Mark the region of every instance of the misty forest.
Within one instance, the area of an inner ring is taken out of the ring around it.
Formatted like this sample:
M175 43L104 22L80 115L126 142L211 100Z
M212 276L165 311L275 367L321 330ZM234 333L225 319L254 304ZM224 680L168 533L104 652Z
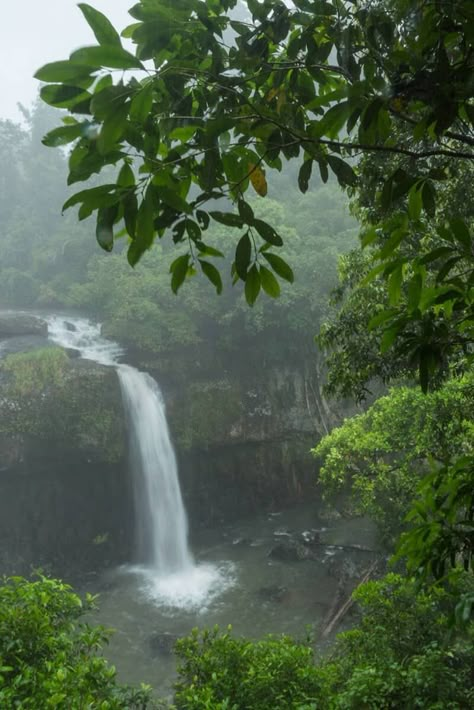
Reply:
M129 25L120 28L90 4L78 3L77 18L90 29L91 43L36 69L38 96L16 119L0 119L0 709L140 709L221 710L473 709L474 705L474 4L469 0L143 0L130 2Z

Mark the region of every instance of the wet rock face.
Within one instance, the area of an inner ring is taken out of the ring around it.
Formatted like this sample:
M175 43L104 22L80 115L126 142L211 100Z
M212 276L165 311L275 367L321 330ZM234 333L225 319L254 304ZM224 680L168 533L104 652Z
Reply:
M28 573L31 568L39 566L63 574L129 561L132 519L132 503L120 390L113 370L84 361L70 361L60 349L49 348L13 356L0 363L3 375L0 390L0 573Z
M0 339L4 338L27 335L32 335L47 336L47 323L39 317L27 314L15 313L10 313L0 313Z
M123 562L131 559L125 536L133 541L133 479L128 460L128 439L119 384L114 370L77 358L77 353L50 347L37 361L22 352L16 360L0 360L0 562L21 557L25 566L55 559L65 564L70 556L86 561ZM279 509L315 497L316 466L310 451L326 427L317 411L314 395L317 389L303 360L283 364L263 362L261 353L217 354L212 350L208 353L177 353L170 359L135 361L129 355L125 358L156 378L163 391L171 434L177 451L181 485L191 529L245 517L259 511ZM292 550L284 546L274 553L288 559L311 559L311 548L300 540ZM46 326L41 320L26 315L22 327L44 330Z

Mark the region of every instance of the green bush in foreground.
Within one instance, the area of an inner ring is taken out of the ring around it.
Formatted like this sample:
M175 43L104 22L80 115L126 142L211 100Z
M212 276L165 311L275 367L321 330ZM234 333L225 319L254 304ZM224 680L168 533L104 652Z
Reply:
M454 605L460 592L472 590L473 582L469 575L460 575L444 588L420 591L410 579L389 573L384 579L363 584L354 594L362 616L355 628L338 636L328 656L316 660L312 646L285 637L270 637L257 642L232 636L231 631L196 630L176 643L179 664L174 707L178 710L428 710L467 710L474 707L474 627L472 623L457 630L452 624ZM33 583L21 578L6 579L0 589L0 710L141 710L156 708L147 687L136 690L118 685L115 670L99 653L102 646L110 634L101 626L92 627L79 621L82 615L94 607L94 599L88 596L84 602L64 583L41 577Z
M305 708L315 707L314 703L321 695L322 684L315 667L312 649L306 645L296 643L288 637L272 637L256 642L246 639L233 637L230 632L222 633L217 628L200 632L195 628L188 637L178 640L175 650L182 663L179 668L180 679L176 686L176 703L178 708L197 710L205 709L224 710L251 708L262 710Z
M339 635L330 656L316 661L311 646L296 643L287 637L271 638L257 642L236 638L228 632L194 630L191 635L177 642L176 652L181 662L175 700L179 710L268 710L276 708L298 710L405 710L419 708L434 710L460 710L474 707L474 632L472 626L458 634L451 626L453 603L452 591L440 588L427 592L417 590L414 583L398 575L389 574L383 580L362 585L354 595L361 608L361 620L355 629Z
M5 710L21 709L44 710L51 707L57 710L105 710L150 708L149 691L144 685L139 691L117 685L115 669L100 654L100 649L108 640L109 632L102 627L78 622L82 615L94 608L94 598L89 596L83 602L67 584L42 577L32 583L20 577L6 579L0 589L0 709Z

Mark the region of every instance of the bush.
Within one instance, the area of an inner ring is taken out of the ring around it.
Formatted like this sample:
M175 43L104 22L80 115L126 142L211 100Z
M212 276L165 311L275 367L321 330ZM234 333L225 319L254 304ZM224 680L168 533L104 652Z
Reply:
M22 709L41 710L52 708L56 710L110 710L152 707L148 687L137 690L117 685L115 669L100 654L100 650L109 637L109 632L100 626L93 627L78 621L82 616L94 608L94 598L89 596L83 601L66 584L40 576L37 581L31 582L19 577L6 579L0 589L0 707L4 710Z
M195 629L190 636L178 641L176 649L181 662L176 690L176 705L181 710L358 710L403 710L407 709L454 710L474 707L474 631L472 625L457 633L450 622L458 588L473 585L468 575L451 586L428 591L418 590L412 580L390 573L383 579L361 585L354 595L360 606L361 618L355 629L339 635L330 655L315 662L310 645L296 643L287 637L271 638L257 642L232 637L230 633L221 634L218 630L199 632Z
M321 696L321 684L314 662L312 649L306 645L296 643L287 637L270 637L258 642L232 637L230 631L221 634L216 627L213 631L207 630L200 632L196 629L187 637L179 640L176 646L176 652L181 662L175 700L177 707L184 710L235 710L251 709L266 710L285 709L292 710L316 707L315 703Z
M472 625L459 635L452 626L452 613L459 588L466 584L472 586L472 580L466 575L464 579L453 580L453 585L425 590L418 589L412 580L391 573L382 580L369 582L359 587L353 595L361 607L362 617L356 628L338 636L332 658L324 664L331 700L327 707L336 710L420 708L434 710L461 709L474 707L474 630Z

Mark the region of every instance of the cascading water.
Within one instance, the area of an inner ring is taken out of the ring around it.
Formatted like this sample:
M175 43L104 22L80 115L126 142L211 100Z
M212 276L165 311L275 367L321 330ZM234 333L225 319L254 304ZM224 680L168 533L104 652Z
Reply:
M120 365L117 370L132 434L133 465L138 469L134 473L139 476L136 486L137 524L139 559L156 569L157 573L169 575L189 568L194 564L187 543L187 520L179 485L176 458L170 438L162 396L155 379L127 365Z
M120 383L131 436L131 454L135 493L137 543L140 566L131 569L145 577L147 592L161 603L182 608L191 608L201 605L223 591L231 582L230 576L225 577L220 569L210 565L196 565L188 546L188 525L180 489L176 459L169 433L163 399L158 384L151 376L119 361L123 353L119 345L102 337L99 326L84 318L52 316L48 320L49 339L63 347L78 351L81 357L116 369Z

